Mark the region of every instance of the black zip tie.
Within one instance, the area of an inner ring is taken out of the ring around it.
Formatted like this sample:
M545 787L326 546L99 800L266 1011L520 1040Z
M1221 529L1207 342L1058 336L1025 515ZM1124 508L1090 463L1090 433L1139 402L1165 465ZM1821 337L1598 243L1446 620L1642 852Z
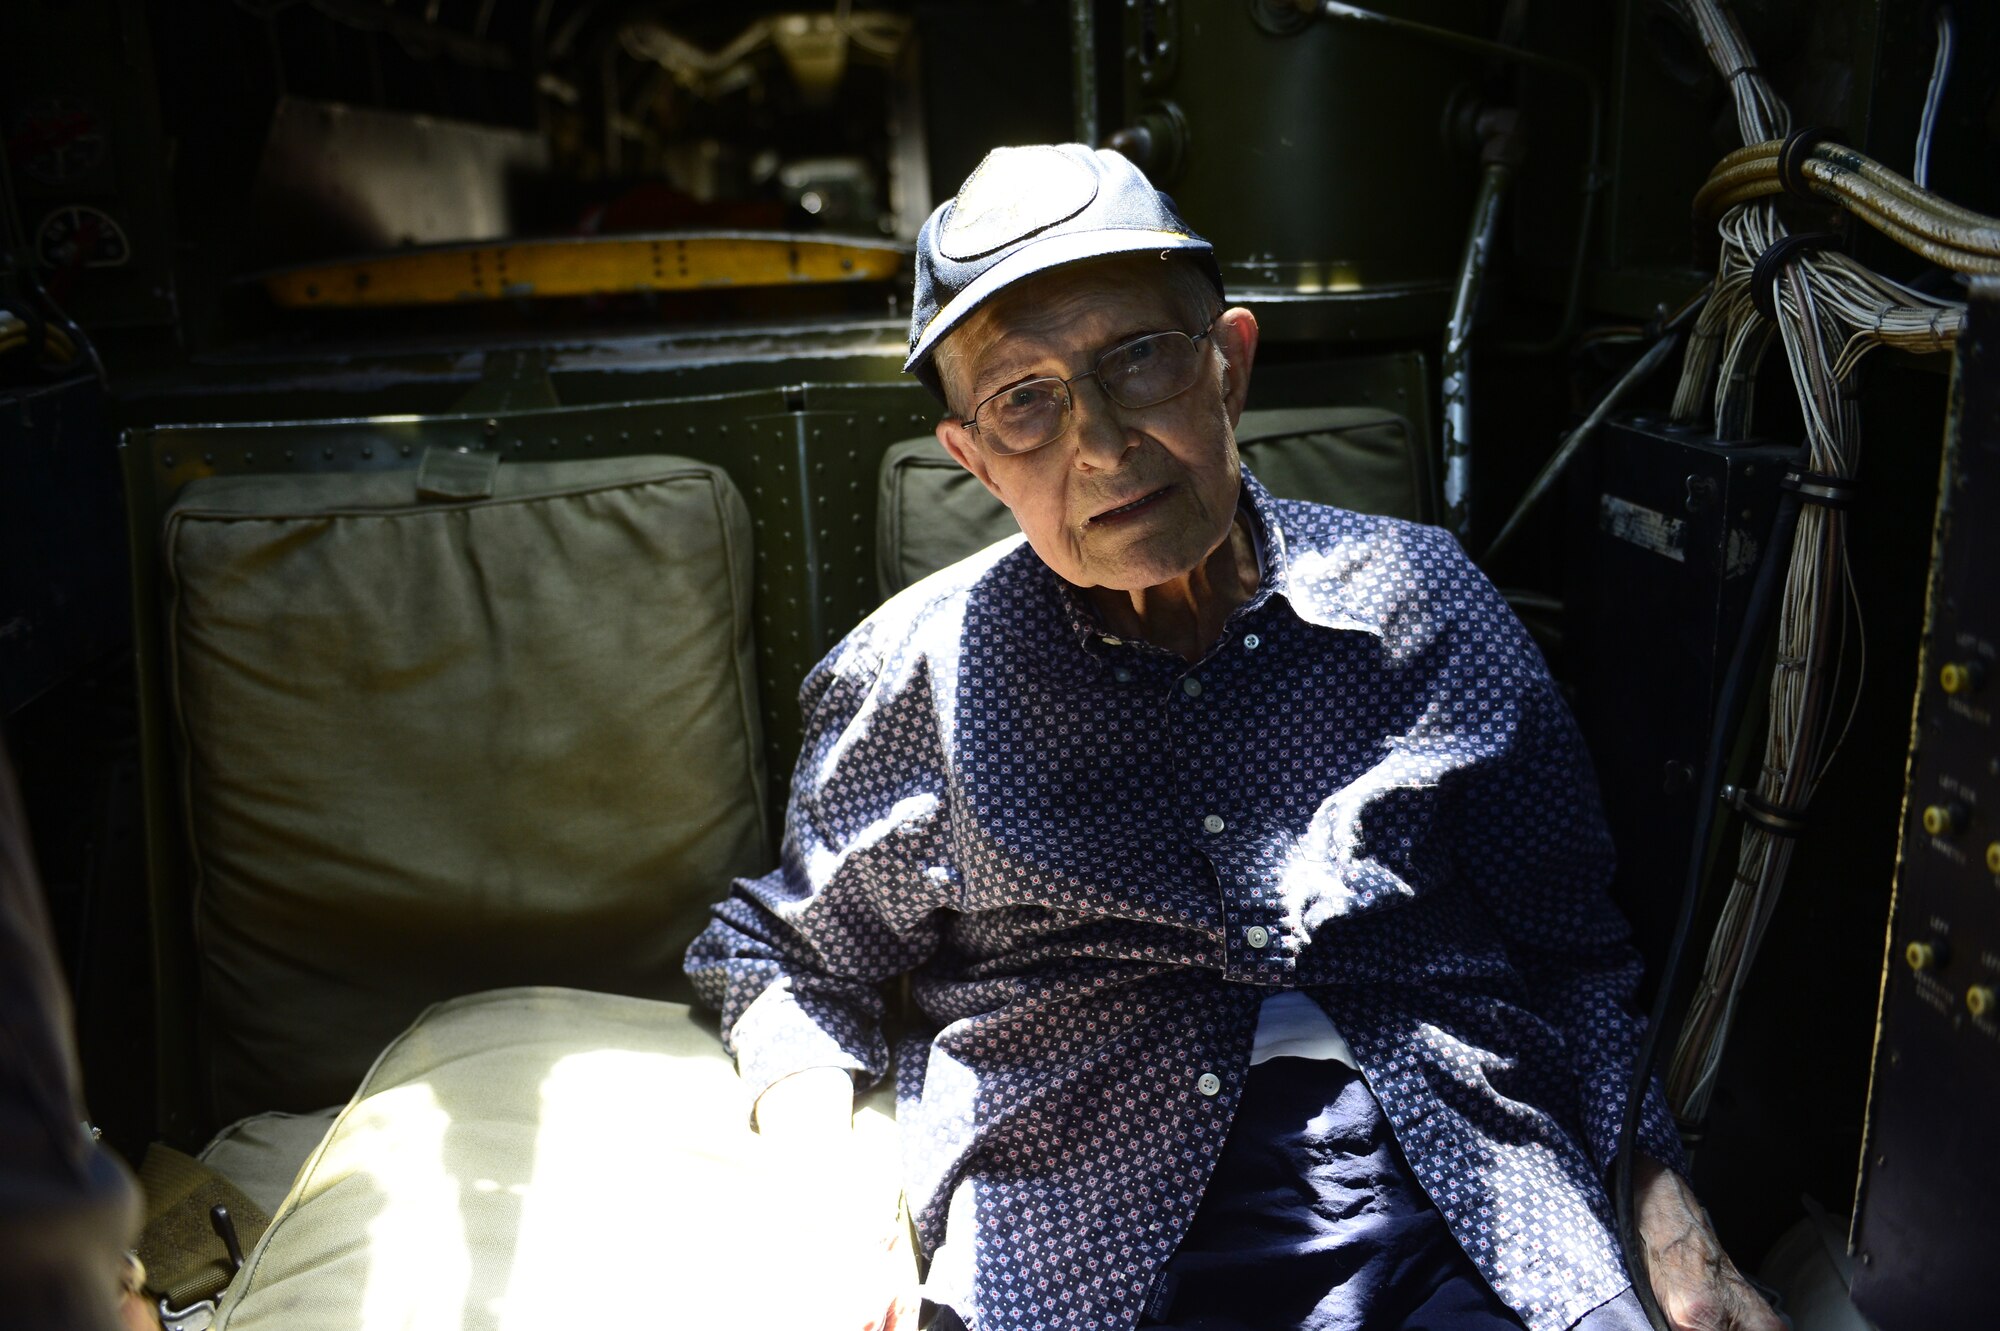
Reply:
M1801 199L1816 200L1816 196L1810 191L1802 171L1803 165L1817 145L1829 142L1839 146L1846 146L1838 136L1840 132L1830 127L1819 126L1795 130L1782 142L1777 161L1778 179L1785 192Z
M1807 829L1802 810L1785 808L1769 803L1748 789L1733 785L1724 785L1720 794L1722 802L1737 810L1740 814L1772 835L1790 838L1799 838Z
M1751 296L1758 311L1772 323L1778 322L1774 287L1785 263L1798 253L1837 248L1840 238L1831 232L1811 232L1782 236L1760 254L1753 267L1750 280Z
M1853 506L1859 497L1859 489L1852 479L1828 474L1799 470L1789 470L1781 478L1779 488L1797 493L1803 501L1834 509L1844 510Z

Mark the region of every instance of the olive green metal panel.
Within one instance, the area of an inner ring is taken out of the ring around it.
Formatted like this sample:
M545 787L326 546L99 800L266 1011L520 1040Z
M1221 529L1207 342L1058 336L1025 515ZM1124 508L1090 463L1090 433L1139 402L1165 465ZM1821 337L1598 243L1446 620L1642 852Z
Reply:
M806 383L901 384L907 320L887 317L794 320L783 324L584 331L546 328L529 335L464 331L423 335L326 337L311 343L204 353L190 363L175 356L155 366L125 364L119 376L117 410L127 428L189 422L260 422L401 414L454 414L537 405L525 392L551 391L561 405L611 404L732 394Z
M1476 159L1449 146L1443 128L1454 94L1481 74L1479 57L1378 25L1306 18L1282 4L1204 4L1181 0L1137 0L1125 7L1125 125L1147 129L1149 175L1172 193L1183 214L1212 242L1232 296L1265 296L1275 335L1362 339L1424 334L1442 325L1479 169ZM1439 0L1383 0L1373 7L1400 17L1486 35L1491 8Z
M146 452L127 441L121 445L120 458L126 493L142 769L144 832L149 884L149 924L154 982L155 1130L160 1139L185 1150L199 1146L207 1126L196 1084L203 1041L195 1018L197 993L193 925L186 874L188 861L183 828L175 815L174 755L166 693L158 554L162 506L156 470Z

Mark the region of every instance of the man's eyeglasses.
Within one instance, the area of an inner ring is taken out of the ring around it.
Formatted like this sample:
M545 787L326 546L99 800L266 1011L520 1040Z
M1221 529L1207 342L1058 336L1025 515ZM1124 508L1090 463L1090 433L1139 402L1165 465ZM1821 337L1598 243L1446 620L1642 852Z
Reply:
M1189 389L1199 377L1203 360L1199 344L1211 335L1216 318L1196 335L1172 329L1139 337L1104 351L1091 370L1068 379L1053 376L1036 378L1006 387L982 401L967 420L989 452L1004 456L1029 452L1056 439L1065 429L1072 406L1071 384L1094 377L1110 400L1129 411L1159 404Z

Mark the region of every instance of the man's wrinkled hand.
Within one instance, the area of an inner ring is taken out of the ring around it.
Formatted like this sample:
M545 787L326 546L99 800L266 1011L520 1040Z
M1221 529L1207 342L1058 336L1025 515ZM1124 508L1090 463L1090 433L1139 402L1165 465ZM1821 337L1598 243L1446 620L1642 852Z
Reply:
M772 1228L758 1238L776 1254L769 1281L747 1295L746 1324L785 1327L793 1331L891 1331L914 1324L917 1308L907 1234L895 1205L895 1190L881 1181L896 1177L897 1160L854 1128L852 1077L842 1068L814 1068L789 1076L766 1089L756 1107L766 1191L773 1200Z
M811 1154L827 1149L842 1150L852 1127L854 1101L852 1076L841 1067L814 1067L792 1074L770 1085L759 1098L754 1112L760 1134L775 1150L797 1150Z
M1652 1291L1673 1331L1784 1331L1783 1323L1761 1296L1748 1284L1722 1248L1704 1211L1687 1182L1676 1172L1642 1158L1634 1175L1636 1216Z

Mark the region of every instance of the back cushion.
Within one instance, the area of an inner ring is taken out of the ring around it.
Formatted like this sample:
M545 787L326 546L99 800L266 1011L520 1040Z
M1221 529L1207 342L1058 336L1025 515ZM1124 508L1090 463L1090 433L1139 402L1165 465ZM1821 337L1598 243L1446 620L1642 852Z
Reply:
M661 998L684 994L679 957L732 875L759 872L770 862L752 656L750 527L741 498L720 469L681 458L637 457L501 466L486 497L418 499L414 472L221 478L192 483L171 510L165 531L173 701L180 731L213 1108L225 1120L262 1109L302 1110L345 1100L382 1046L431 1001L497 986L539 982Z
M1235 432L1244 463L1278 497L1311 500L1359 511L1428 521L1433 509L1418 435L1403 417L1374 407L1315 407L1245 412ZM953 462L933 437L894 444L883 457L878 494L877 575L882 594L887 597L931 573L1019 530L1008 511L970 474Z

